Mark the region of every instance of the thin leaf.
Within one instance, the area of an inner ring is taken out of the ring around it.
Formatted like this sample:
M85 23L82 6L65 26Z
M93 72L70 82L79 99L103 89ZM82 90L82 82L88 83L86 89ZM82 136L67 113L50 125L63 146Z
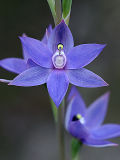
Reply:
M48 4L49 4L50 10L51 10L54 21L55 22L56 21L56 17L55 4L55 0L47 0Z
M62 19L62 13L61 4L61 0L55 0L55 4L56 18L56 25L60 23Z
M69 23L70 15L72 3L72 0L63 0L62 3L63 15L62 15L64 19L67 24Z

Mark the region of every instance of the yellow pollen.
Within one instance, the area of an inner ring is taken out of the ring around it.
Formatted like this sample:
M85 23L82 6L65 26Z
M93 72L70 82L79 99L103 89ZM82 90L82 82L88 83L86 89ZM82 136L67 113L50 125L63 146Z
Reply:
M58 46L58 50L62 50L63 49L63 45L62 44L58 44L57 48Z
M82 117L80 114L78 114L75 116L79 119L83 118Z

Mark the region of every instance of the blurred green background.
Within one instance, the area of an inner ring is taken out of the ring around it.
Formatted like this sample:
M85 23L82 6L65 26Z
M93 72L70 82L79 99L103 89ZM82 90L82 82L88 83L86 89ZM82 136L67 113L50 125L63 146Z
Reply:
M47 90L42 86L26 88L10 86L1 83L0 86L0 160L53 160L58 159L58 153L56 132L48 96ZM80 88L79 89L82 95L85 100L87 105L89 104L99 96L108 90L112 91L107 116L105 122L114 123L120 123L120 0L73 0L72 10L70 22L70 28L73 34L75 42L75 45L82 43L106 43L107 46L97 59L86 67L99 75L111 85L108 87L92 89ZM0 2L0 59L8 57L22 57L22 50L20 41L17 37L25 33L29 36L40 40L44 34L46 27L51 23L54 27L52 17L46 0L13 0L11 1L5 0ZM84 160L107 160L105 159L114 160L120 160L120 147L99 149L91 148L83 146L81 153L81 159ZM12 79L16 75L3 70L5 69L0 68L0 78L5 78ZM71 137L66 134L67 138L67 153L69 156L69 142ZM120 138L118 138L113 141L120 144Z

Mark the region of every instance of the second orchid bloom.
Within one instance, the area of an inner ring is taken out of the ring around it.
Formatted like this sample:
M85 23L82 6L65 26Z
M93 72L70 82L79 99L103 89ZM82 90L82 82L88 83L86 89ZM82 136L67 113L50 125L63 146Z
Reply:
M76 138L81 142L86 145L94 147L101 147L116 146L118 145L107 140L109 139L117 137L120 137L120 125L116 124L102 124L106 115L109 99L109 92L103 95L95 101L87 108L84 101L79 93L75 87L74 86L71 90L71 91L68 98L69 103L67 109L65 121L65 125L66 129L72 136Z

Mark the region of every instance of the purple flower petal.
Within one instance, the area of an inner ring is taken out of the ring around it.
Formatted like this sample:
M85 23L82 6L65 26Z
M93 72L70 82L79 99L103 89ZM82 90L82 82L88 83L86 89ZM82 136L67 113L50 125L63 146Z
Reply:
M94 138L89 138L82 141L85 145L87 145L93 147L106 147L113 146L117 146L119 145L108 141L100 140L98 140Z
M86 130L88 129L83 126L85 125L83 125L78 121L72 121L74 122L70 122L68 128L70 134L74 137L80 140L85 139L87 139L88 138L90 133L89 134L89 130Z
M6 83L10 83L12 80L0 79L0 82Z
M53 70L49 77L48 78L47 85L48 91L50 95L57 107L59 106L63 99L66 93L68 88L69 82L66 75L64 71L57 70Z
M72 86L71 90L67 98L67 101L70 101L74 96L78 96L78 98L80 94L75 86Z
M85 118L86 122L86 126L92 129L92 128L96 128L101 125L101 124L104 120L104 118L106 114L109 100L109 92L107 92L107 93L103 95L90 105L87 111Z
M23 44L22 46L22 50L23 56L25 61L27 62L28 58L30 58L28 53L25 47L24 46ZM26 37L28 36L24 33L23 35L22 33L22 37Z
M52 32L48 40L48 46L51 50L51 52L52 50L54 54L55 52L58 48L57 49L58 44L63 44L64 48L63 49L66 55L70 49L74 46L73 38L71 32L68 27L63 20L62 20L60 24L56 26L54 30Z
M86 107L85 103L80 95L80 94L77 93L77 96L74 94L71 101L70 102L67 108L65 120L65 125L67 130L68 129L69 123L72 121L73 117L77 115L78 114L80 114L83 118L85 115L86 111ZM73 93L73 92L75 88L72 88L71 92Z
M14 79L13 80L13 81L9 83L9 85L22 86L26 87L31 86L35 86L40 85L46 83L47 79L49 75L50 71L49 69L43 68L39 66L35 67L33 67L25 71L20 74Z
M83 67L87 65L95 59L100 53L106 45L96 44L83 44L78 46L77 46L71 49L67 56L67 68L70 69L78 69Z
M47 29L46 30L46 31L42 40L43 43L46 44L48 43L48 39L52 31L52 26L50 24Z
M11 72L17 73L18 74L24 71L25 69L26 71L27 66L24 60L19 58L5 58L7 59L0 60L0 66L7 70Z
M39 66L37 64L30 59L28 59L27 64L28 69L29 68Z
M47 29L47 31L48 37L50 35L53 29L52 30L52 25L50 24Z
M82 87L86 87L90 88L99 87L106 86L108 85L102 78L90 71L84 68L80 68L82 69L70 70L68 70L67 75L68 73L68 78L70 82L71 83L77 86Z
M41 66L41 67L50 68L52 67L52 53L47 47L47 46L38 40L32 38L26 37L20 37L24 50L28 53L30 58L37 64Z
M100 140L107 139L108 139L120 136L120 125L114 124L107 124L102 126L101 126L97 129L95 131L94 129L92 133L95 138L98 139L102 139Z

